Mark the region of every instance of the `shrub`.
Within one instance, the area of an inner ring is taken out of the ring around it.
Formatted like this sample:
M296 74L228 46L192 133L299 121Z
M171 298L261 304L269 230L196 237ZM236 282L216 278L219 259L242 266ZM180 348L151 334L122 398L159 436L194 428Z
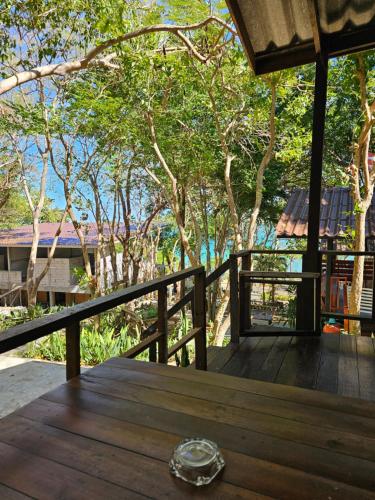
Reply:
M112 327L102 326L98 332L92 324L83 324L81 331L81 340L80 344L81 350L81 362L85 365L95 365L103 362L112 357L118 356L128 350L139 342L137 338L129 335L127 325L123 326L117 335ZM65 332L61 331L52 334L38 341L30 343L24 353L26 357L46 359L46 360L63 362L66 358L66 343ZM147 359L147 352L140 354L139 359Z

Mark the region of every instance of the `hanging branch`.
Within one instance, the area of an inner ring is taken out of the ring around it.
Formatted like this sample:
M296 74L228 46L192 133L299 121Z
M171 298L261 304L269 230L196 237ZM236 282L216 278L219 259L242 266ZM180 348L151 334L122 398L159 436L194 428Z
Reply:
M170 33L180 39L191 55L202 63L206 63L210 59L211 55L205 55L201 54L183 32L196 30L206 26L212 23L218 24L226 29L235 36L237 32L226 22L215 16L211 16L200 22L188 25L182 25L176 26L165 24L161 24L144 27L129 33L124 34L101 43L87 52L82 59L54 64L50 64L37 67L27 71L22 71L0 81L0 95L4 94L9 91L23 84L34 80L56 75L63 76L95 66L100 66L110 68L119 68L112 61L116 54L113 53L100 57L104 51L129 40L148 34L162 32ZM216 47L212 48L216 53Z

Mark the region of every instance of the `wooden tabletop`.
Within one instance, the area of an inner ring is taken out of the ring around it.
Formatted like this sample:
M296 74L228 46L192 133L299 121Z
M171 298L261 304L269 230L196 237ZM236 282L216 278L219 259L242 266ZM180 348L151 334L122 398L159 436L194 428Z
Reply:
M120 358L114 358L38 399L0 421L0 499L45 498L83 499L162 498L223 498L352 499L375 498L375 404L357 399L345 398L320 392L187 369L171 367ZM197 488L170 476L168 464L172 451L181 438L201 435L217 442L227 463L224 471L207 487Z

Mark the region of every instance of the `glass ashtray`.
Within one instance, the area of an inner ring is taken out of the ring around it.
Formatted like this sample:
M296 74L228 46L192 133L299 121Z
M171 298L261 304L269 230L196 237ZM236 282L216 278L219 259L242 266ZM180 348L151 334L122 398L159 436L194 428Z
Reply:
M170 460L169 464L171 473L177 477L187 482L197 486L201 486L209 484L225 466L225 462L217 445L213 442L204 438L199 438L189 438L185 439L177 445Z

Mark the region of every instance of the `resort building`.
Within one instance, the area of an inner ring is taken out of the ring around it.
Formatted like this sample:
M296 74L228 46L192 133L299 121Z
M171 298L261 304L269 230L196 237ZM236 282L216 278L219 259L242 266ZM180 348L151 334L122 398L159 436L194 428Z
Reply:
M81 303L89 298L88 290L79 285L79 281L76 274L76 270L83 267L83 260L80 242L72 223L65 223L62 229L52 263L46 275L41 282L38 290L37 301L44 305L69 305ZM32 224L21 227L0 231L0 293L2 305L27 305L26 290L12 294L7 294L11 289L18 288L25 283L32 242L33 230ZM35 276L39 275L44 268L59 224L55 223L41 223L40 228L40 234L35 271ZM98 234L96 225L92 223L85 226L85 239L89 253L92 273L98 268L97 263ZM117 257L121 263L122 254L120 252Z

